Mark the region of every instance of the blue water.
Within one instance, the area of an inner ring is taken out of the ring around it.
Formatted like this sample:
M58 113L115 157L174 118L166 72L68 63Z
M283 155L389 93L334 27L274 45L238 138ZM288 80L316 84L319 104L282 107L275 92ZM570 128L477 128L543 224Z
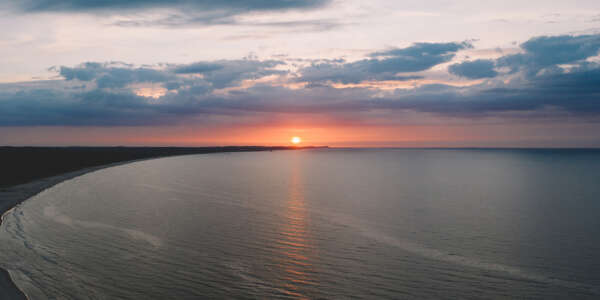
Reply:
M30 199L6 215L0 231L0 266L10 270L18 286L32 299L60 298L65 299L298 298L361 298L365 299L432 298L600 298L600 150L355 150L332 149L319 150L193 155L143 161L100 170L62 183Z

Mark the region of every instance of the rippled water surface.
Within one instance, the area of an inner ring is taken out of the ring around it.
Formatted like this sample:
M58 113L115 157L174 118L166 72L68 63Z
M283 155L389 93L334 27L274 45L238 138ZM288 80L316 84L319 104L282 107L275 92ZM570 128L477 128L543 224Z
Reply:
M10 270L18 286L33 299L57 298L67 299L297 298L488 298L493 297L600 298L600 151L483 150L310 150L181 156L138 162L96 171L62 183L30 199L6 215L0 231L0 266Z

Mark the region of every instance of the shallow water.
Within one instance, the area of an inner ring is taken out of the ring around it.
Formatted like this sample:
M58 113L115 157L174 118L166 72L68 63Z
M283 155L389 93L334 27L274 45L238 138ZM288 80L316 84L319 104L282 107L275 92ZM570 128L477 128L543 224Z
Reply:
M554 150L331 150L319 150L193 155L138 162L96 171L60 184L32 198L6 215L0 231L0 266L9 269L16 282L32 299L59 298L63 299L234 298L462 298L518 297L549 298L599 298L600 290L600 151Z

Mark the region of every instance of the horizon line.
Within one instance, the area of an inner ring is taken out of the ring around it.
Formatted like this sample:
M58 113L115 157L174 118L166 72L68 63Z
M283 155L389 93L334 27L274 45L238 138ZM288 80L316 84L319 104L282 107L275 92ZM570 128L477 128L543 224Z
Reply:
M489 146L454 146L450 147L438 146L409 146L405 147L401 146L374 146L370 147L358 146L340 146L318 145L307 145L303 146L291 145L218 145L196 146L175 146L177 145L162 146L142 145L140 146L134 145L50 145L0 145L0 148L186 148L191 149L214 148L241 148L245 147L256 148L279 148L296 149L300 150L305 149L313 149L317 148L324 149L406 149L408 150L413 149L417 150L421 149L426 150L458 150L462 149L467 150L488 149L492 150L495 149L516 150L521 149L525 150L530 149L534 150L537 149L543 150L544 149L553 150L570 149L575 150L579 149L588 150L600 150L598 146L589 147L583 146L534 146L530 147L526 146L499 146L495 147Z

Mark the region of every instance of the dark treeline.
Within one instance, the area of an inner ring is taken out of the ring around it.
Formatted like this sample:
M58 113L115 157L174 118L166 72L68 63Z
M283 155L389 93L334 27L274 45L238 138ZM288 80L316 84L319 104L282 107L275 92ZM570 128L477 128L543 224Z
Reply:
M37 179L90 167L119 162L158 157L179 155L224 152L259 151L298 149L294 147L272 147L250 146L229 146L225 147L0 147L0 188L28 182Z

